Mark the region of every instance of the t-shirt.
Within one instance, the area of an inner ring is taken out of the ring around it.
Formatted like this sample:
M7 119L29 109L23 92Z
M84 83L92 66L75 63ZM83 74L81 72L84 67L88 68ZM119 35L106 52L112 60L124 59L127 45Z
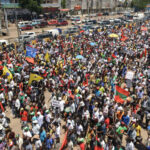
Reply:
M24 113L20 113L21 117L22 122L23 121L27 121L28 114L27 111L22 112Z
M136 128L135 123L133 126L136 130L136 135L139 136L140 136L141 126L139 124Z
M123 134L126 129L127 131L127 128L125 127L120 126L116 131L118 134Z

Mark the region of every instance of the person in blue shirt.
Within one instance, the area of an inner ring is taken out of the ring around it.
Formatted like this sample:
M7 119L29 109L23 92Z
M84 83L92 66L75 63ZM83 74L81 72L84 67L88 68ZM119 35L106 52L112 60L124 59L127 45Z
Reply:
M47 150L51 150L53 146L54 142L53 138L49 137L51 136L49 134L46 139L46 148Z
M40 134L40 138L41 142L44 142L46 138L46 132L43 126L42 129L42 130Z
M122 117L122 122L124 122L126 126L128 126L130 122L130 118L127 114L127 113L126 111Z

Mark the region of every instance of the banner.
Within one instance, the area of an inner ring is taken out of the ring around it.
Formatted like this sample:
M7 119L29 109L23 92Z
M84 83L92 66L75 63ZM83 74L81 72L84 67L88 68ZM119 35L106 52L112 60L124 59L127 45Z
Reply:
M126 79L132 80L134 76L134 72L132 71L127 71L125 78Z

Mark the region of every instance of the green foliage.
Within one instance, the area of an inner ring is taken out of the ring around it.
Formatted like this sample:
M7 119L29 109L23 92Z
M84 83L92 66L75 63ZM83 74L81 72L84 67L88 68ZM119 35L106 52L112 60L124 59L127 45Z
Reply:
M40 4L42 3L42 0L19 0L20 5L22 8L26 8L32 12L35 12L39 14L40 12L41 14L42 8Z
M150 4L150 0L132 0L131 6L137 8L135 9L144 10L147 4Z
M62 0L61 2L61 6L62 8L66 8L66 0Z

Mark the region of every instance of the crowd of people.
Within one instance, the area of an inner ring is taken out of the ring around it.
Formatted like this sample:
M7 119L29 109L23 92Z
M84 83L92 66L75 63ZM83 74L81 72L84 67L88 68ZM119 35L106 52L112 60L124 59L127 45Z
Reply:
M74 148L84 150L133 150L138 146L144 149L150 149L149 129L150 113L150 57L149 53L150 47L150 40L147 28L150 24L150 21L133 23L123 26L118 26L88 31L81 31L74 35L52 37L42 41L36 41L29 43L31 50L36 50L35 58L29 58L26 53L19 50L15 47L8 47L3 45L0 55L0 106L1 110L0 115L0 150L32 150L34 149L39 150L64 149L73 150ZM20 118L22 134L16 134L14 130L8 124L17 118ZM10 119L7 112L10 108L14 119ZM46 101L45 92L49 98ZM145 144L144 138L148 137ZM110 36L111 33L115 36Z

